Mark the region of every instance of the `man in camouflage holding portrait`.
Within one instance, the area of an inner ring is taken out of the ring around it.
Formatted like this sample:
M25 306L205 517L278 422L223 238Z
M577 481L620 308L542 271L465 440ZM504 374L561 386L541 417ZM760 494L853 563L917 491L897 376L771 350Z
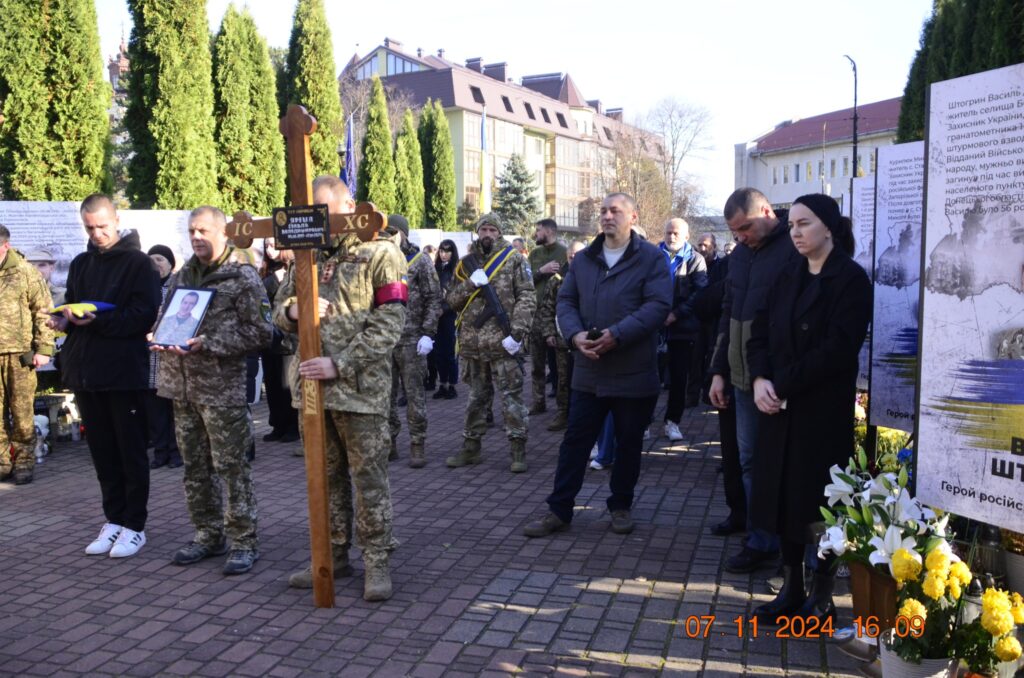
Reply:
M325 413L325 451L328 476L332 550L335 577L351 576L353 572L349 559L353 517L365 564L364 600L386 601L392 594L388 557L397 544L392 535L392 510L388 472L389 440L387 418L391 380L392 352L404 328L408 293L402 280L408 267L397 245L385 238L363 243L355 234L334 237L330 248L317 251L321 357L293 363L289 375L294 406L302 407L302 384L308 380L322 381ZM286 333L298 333L298 308L293 266L283 279L275 299L273 316L275 324ZM327 205L330 213L353 212L355 205L345 184L335 176L324 175L312 182L314 203ZM288 577L290 587L313 588L311 566Z
M441 312L441 295L439 279L431 258L408 240L408 221L403 215L388 215L388 233L401 250L407 262L408 270L405 280L408 292L408 300L405 323L401 336L393 353L392 380L389 419L391 445L389 459L397 459L397 439L401 426L397 402L401 383L405 384L410 441L409 467L420 468L426 464L424 446L427 429L426 402L423 386L426 370L426 356L432 350Z
M192 540L173 555L175 565L189 565L231 550L222 571L226 576L247 573L258 559L257 510L250 465L245 455L252 441L252 425L246 399L246 355L271 344L270 305L258 274L252 266L235 262L225 230L226 216L216 207L202 206L192 211L189 218L189 237L195 255L171 278L162 316L178 287L214 290L197 336L186 341L186 346L154 346L151 350L162 352L157 380L158 396L173 400L176 439L185 465L184 480L187 507L196 532ZM226 488L227 507L223 506L221 484Z
M482 438L487 429L485 415L490 399L491 388L486 377L489 368L493 383L501 397L506 433L511 445L511 472L525 472L528 413L522 397L524 374L521 353L530 331L536 303L532 274L527 260L502 235L502 220L494 213L481 216L474 227L478 237L471 245L469 254L461 259L455 271L455 281L447 297L448 305L459 314L457 321L459 352L464 368L464 381L469 384L471 391L465 415L462 450L445 461L451 468L480 463ZM488 299L488 285L492 289L500 306L496 309ZM499 311L507 315L509 326L504 328L498 317Z

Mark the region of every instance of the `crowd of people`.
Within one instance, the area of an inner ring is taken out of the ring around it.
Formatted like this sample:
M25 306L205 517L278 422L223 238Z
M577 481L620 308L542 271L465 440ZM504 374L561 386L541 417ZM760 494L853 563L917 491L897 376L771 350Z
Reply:
M304 383L321 382L334 576L352 576L349 548L357 535L365 567L364 599L378 602L392 596L389 557L394 548L388 462L404 457L414 470L427 466L427 392L436 400L466 396L461 443L444 464L454 469L481 463L497 391L512 473L527 471L529 418L546 414L549 383L555 404L546 428L564 432L545 514L522 531L533 539L569 529L587 469L608 469L610 530L623 535L634 531L632 504L659 396L669 391L657 431L673 444L686 439L681 415L702 400L717 410L721 435L723 490L730 515L711 529L718 536L747 532L743 548L725 564L734 573L782 564L784 580L777 598L754 611L765 624L784 614L830 616L834 562L814 558L811 545L828 468L851 454L857 356L870 317L871 289L866 274L850 259L853 233L834 200L824 195L802 196L787 213L775 211L761 192L745 187L730 195L723 212L736 247L727 257L712 233L699 234L693 244L686 219L669 219L661 243L648 242L632 196L614 192L602 200L597 238L562 242L555 219L535 223L532 250L514 241L499 215L486 213L475 222L472 244L462 254L451 239L421 249L411 242L406 218L392 214L379 238L365 243L353 234L338 236L317 254L320 356L300 360L299 300L292 254L265 239L259 265L229 241L224 212L208 205L195 208L187 221L192 254L177 270L173 251L159 244L143 254L137 233L119 230L117 210L107 195L91 195L80 206L89 245L71 262L66 289L48 288L46 251L25 257L11 247L9 231L0 225L0 308L21 321L0 331L0 387L11 426L0 435L0 477L31 483L35 371L54 355L55 333L67 336L56 358L63 385L75 394L101 492L105 523L85 553L129 558L145 545L150 469L184 466L185 497L195 536L171 556L182 567L225 554L224 575L248 573L259 558L257 499L253 489L255 366L261 363L271 429L264 441L299 441ZM335 213L353 212L355 203L341 179L324 175L313 182L313 199ZM288 578L292 587L312 588L311 565ZM398 449L403 417L408 427L409 449ZM523 392L527 369L532 379L529 405ZM804 562L814 571L808 593Z

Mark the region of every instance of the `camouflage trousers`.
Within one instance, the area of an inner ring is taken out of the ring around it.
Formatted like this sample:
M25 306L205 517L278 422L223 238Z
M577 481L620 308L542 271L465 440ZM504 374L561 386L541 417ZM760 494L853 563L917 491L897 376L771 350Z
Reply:
M0 472L8 472L13 468L33 470L35 463L35 454L34 401L37 379L35 370L21 365L20 354L14 353L0 354L0 398L3 420L0 424ZM9 427L5 424L9 421Z
M571 383L571 355L569 351L561 346L555 349L558 380L558 384L556 392L556 405L559 413L567 415L569 402L569 398Z
M404 383L407 402L407 418L411 443L425 443L427 428L426 403L423 383L426 372L426 358L417 354L416 345L397 345L393 351L392 368L392 382L389 418L390 437L393 439L398 436L401 426L397 401L400 389L400 382Z
M388 555L398 544L392 536L393 518L388 471L389 444L387 434L387 423L383 415L329 411L325 411L325 447L328 478L332 549L336 557L347 552L352 543L352 523L354 514L356 534L366 563L373 563L374 559L386 561ZM353 486L355 503L353 511Z
M528 339L531 369L532 401L533 406L546 407L546 393L547 355L548 347L544 337L537 331L531 331Z
M227 536L236 549L257 549L257 506L253 488L251 468L245 454L252 442L252 429L250 415L246 406L219 407L174 400L174 419L177 442L184 462L184 483L187 506L196 531L195 542L210 546L218 544ZM223 508L221 484L227 489L227 510Z
M464 438L480 441L487 429L486 416L493 399L493 388L496 387L502 401L502 412L507 436L509 440L527 440L528 412L522 398L523 376L518 364L511 356L490 360L463 357L463 381L470 386L470 395L466 410L464 428Z

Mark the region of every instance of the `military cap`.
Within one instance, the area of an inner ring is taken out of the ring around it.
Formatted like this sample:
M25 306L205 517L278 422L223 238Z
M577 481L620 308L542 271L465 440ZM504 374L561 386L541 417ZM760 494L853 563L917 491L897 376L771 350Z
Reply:
M389 214L387 221L387 227L392 230L401 232L408 236L409 230L408 220L403 216L399 214Z
M483 215L479 218L474 226L474 231L478 231L483 226L488 224L496 227L501 233L505 234L505 228L502 220L498 214L492 212Z
M30 262L44 262L55 263L56 259L53 254L49 250L42 248L37 248L32 250L26 255L25 259Z

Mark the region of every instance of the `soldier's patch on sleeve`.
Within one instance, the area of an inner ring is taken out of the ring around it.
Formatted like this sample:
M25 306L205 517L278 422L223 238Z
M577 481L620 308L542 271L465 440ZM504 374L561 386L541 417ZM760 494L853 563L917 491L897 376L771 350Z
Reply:
M263 298L261 302L260 309L261 315L265 322L271 322L271 306L267 298Z
M528 260L524 258L523 261L523 268L522 266L524 280L532 280L532 270Z

